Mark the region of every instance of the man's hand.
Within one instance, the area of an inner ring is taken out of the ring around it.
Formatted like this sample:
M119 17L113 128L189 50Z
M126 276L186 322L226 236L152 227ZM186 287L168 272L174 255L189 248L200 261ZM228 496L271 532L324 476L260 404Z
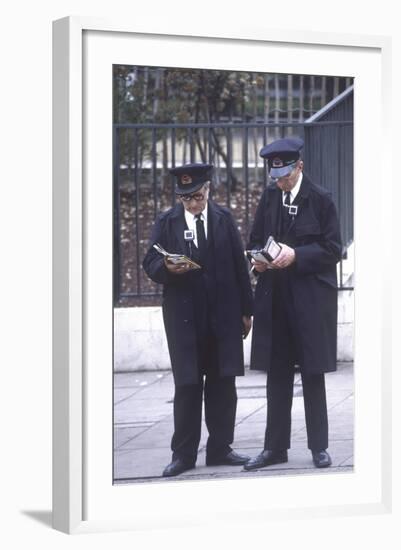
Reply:
M245 339L248 335L251 329L252 325L252 318L247 316L242 316L243 328L243 339Z
M183 274L191 270L191 268L189 264L175 264L169 261L165 258L164 261L166 267L170 273L180 275L178 274Z
M282 243L279 243L282 248L278 256L270 265L275 269L280 269L285 268L292 264L295 260L295 253L294 249Z
M261 273L269 269L270 262L268 263L259 261L252 259L251 262L254 268L257 272Z
M282 243L279 243L282 248L279 255L273 262L260 262L253 259L252 264L254 268L257 272L261 273L269 269L282 269L287 267L293 263L296 259L295 254L295 250L287 245Z

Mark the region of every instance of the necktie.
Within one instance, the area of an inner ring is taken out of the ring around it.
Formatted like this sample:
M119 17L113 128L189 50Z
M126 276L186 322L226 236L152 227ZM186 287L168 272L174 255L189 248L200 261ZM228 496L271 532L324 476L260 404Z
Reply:
M286 193L285 191L285 198L284 203L285 205L289 205L291 204L290 199L291 191L287 191Z
M201 262L203 263L205 259L206 253L206 239L203 220L201 218L201 214L195 215L196 219L197 242L199 253L201 258Z

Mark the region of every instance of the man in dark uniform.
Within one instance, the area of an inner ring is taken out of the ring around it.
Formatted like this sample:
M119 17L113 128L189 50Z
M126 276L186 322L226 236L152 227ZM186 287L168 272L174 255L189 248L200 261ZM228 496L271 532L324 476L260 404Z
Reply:
M340 260L342 249L339 225L335 207L329 193L311 182L303 172L303 163L300 153L304 142L298 138L286 138L277 140L263 148L260 154L267 162L270 176L274 181L264 191L257 209L250 237L249 249L263 249L269 236L273 236L282 248L277 258L269 263L252 261L258 279L255 295L255 306L251 358L251 369L267 370L267 421L263 451L243 466L246 471L288 461L287 451L290 447L292 397L293 397L294 365L299 365L302 380L308 447L311 451L314 465L318 468L330 467L331 459L328 453L328 422L324 372L336 371L337 307L337 281L336 264Z
M250 458L232 451L237 398L235 383L235 376L244 374L243 352L243 339L250 331L253 300L247 265L239 233L230 212L209 199L209 187L213 166L208 164L189 164L170 170L177 180L175 190L180 200L176 206L158 216L154 226L149 249L142 264L151 280L163 284L163 316L175 384L174 407L174 433L172 439L172 462L164 469L163 476L175 476L195 466L201 433L202 399L204 393L205 419L209 434L206 449L206 465L242 465ZM169 253L184 254L200 265L201 269L191 270L188 265L174 265L152 247L157 242Z

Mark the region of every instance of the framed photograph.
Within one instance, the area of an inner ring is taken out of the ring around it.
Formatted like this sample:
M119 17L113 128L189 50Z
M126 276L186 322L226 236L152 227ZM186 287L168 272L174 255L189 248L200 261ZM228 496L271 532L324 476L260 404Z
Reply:
M158 517L158 527L183 526L229 522L265 521L269 519L312 517L324 514L338 516L390 511L391 464L390 459L391 435L385 427L391 424L391 366L388 300L383 299L386 282L385 262L372 266L371 249L389 250L384 236L391 231L386 213L389 197L372 192L390 177L390 167L379 159L385 158L390 104L390 40L384 37L321 34L254 29L233 32L172 29L166 34L122 22L73 17L54 22L53 58L54 132L53 177L54 184L53 223L54 324L53 329L53 515L55 528L70 533L125 529L154 528L154 516ZM264 476L161 483L116 483L113 449L113 366L115 359L113 312L115 281L113 277L114 224L113 211L113 70L114 66L171 67L273 74L340 75L353 80L354 108L354 160L355 310L354 341L355 414L354 469L336 475ZM383 168L371 177L372 135L375 141L375 163ZM371 223L371 212L375 212L375 224Z
M301 139L304 175L330 192L338 213L342 235L339 253L337 284L320 288L331 295L334 310L330 333L338 339L337 355L331 359L336 371L327 374L324 388L329 414L331 468L320 468L322 474L343 473L353 468L353 410L354 406L353 361L353 173L353 80L350 76L285 74L176 67L161 67L113 64L113 173L114 405L114 483L161 482L167 477L176 477L176 481L213 479L257 475L292 475L316 473L308 445L308 432L304 412L304 391L300 366L296 369L293 389L290 452L288 461L271 465L268 469L245 470L237 463L258 455L263 448L267 414L266 383L266 351L259 365L262 371L251 368L251 349L261 349L253 330L241 343L241 333L231 334L229 345L218 362L209 361L219 373L224 367L225 359L237 344L239 352L231 356L229 368L244 355L246 371L236 370L235 390L225 402L221 392L217 401L221 407L218 416L227 420L226 428L220 431L209 415L208 376L205 380L203 423L199 421L201 401L192 396L189 410L181 410L187 393L202 391L198 385L176 391L180 368L182 379L198 369L199 352L191 348L192 319L201 319L204 309L199 302L194 306L194 295L204 292L198 285L201 272L159 284L154 269L149 277L150 260L160 266L161 254L168 254L157 242L149 250L149 239L158 214L169 216L174 213L185 216L206 206L203 200L181 201L175 192L175 182L171 171L184 163L211 164L209 195L211 208L224 206L230 211L243 245L249 241L258 204L264 191L272 182L260 152L266 145L280 139ZM241 321L240 314L227 314L228 305L235 302L241 288L253 286L256 297L258 276L244 272L244 280L231 277L233 270L226 265L219 278L225 282L208 310L216 310L219 302L222 318L216 324L217 338L230 319ZM169 244L178 255L169 259L185 265L196 252L194 231L176 227L173 232L179 238ZM228 441L238 455L232 464L210 464L210 444L217 430L217 441ZM248 256L267 265L278 256L282 248L270 234ZM192 460L178 476L169 476L172 451L177 448ZM306 226L301 214L307 211L293 203L283 217L291 220L292 228ZM163 316L171 303L174 319L164 327ZM238 289L228 297L223 290L231 278ZM280 316L275 314L272 323L277 337L284 332L278 329ZM185 363L181 368L175 352L185 348ZM214 252L218 258L216 269L222 265L225 247ZM229 248L231 243L222 229L218 232ZM238 259L250 270L241 250ZM206 350L208 337L198 338ZM328 370L327 358L318 364ZM178 288L188 296L174 296ZM183 313L182 302L192 305ZM178 325L178 340L172 335ZM184 426L180 423L183 418L190 419ZM279 238L278 227L271 230ZM155 240L171 238L164 234ZM325 410L315 415L324 418ZM218 285L219 277L210 277ZM196 293L187 291L195 285ZM260 322L255 314L254 326ZM211 407L217 406L212 396Z

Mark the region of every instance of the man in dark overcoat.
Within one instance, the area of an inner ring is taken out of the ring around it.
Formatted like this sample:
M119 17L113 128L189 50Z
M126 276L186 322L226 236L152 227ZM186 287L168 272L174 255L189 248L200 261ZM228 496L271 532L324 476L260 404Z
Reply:
M174 405L174 432L171 444L173 461L164 469L163 476L175 476L195 466L201 433L202 401L204 393L205 420L209 434L206 449L206 465L242 465L250 458L232 450L237 399L235 377L244 374L243 341L251 327L253 299L247 264L239 233L229 210L209 200L209 188L213 165L196 163L177 167L170 171L176 178L175 190L180 200L174 207L158 216L155 222L148 251L143 262L144 269L152 280L163 285L163 316L175 386ZM152 246L157 242L169 253L185 254L202 268L193 270L187 265L176 265L170 262Z
M319 468L330 466L331 459L328 453L328 423L324 372L336 371L337 315L337 278L336 265L341 257L342 249L339 224L335 206L328 191L314 184L303 172L303 162L301 158L302 140L296 137L279 139L264 147L260 154L265 159L273 182L264 191L257 208L248 246L249 249L262 249L270 235L283 247L276 259L265 263L253 260L253 269L258 279L255 294L255 306L250 368L267 371L267 421L263 451L244 466L245 470L253 470L274 464L287 462L290 445L292 400L295 365L299 365L302 381L308 447L311 451L314 465Z

